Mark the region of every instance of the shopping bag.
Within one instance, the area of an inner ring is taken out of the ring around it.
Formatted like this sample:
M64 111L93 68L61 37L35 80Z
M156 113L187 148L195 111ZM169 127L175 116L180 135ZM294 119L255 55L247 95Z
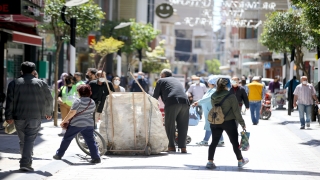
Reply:
M241 132L241 139L239 147L240 150L244 151L248 151L250 146L249 143L250 132L246 132L245 130Z
M3 126L5 129L5 133L8 134L14 134L12 133L16 132L15 124L14 123L10 124L9 124L5 121L4 120Z
M200 117L196 111L196 107L192 107L192 105L189 110L189 126L197 126L200 120Z

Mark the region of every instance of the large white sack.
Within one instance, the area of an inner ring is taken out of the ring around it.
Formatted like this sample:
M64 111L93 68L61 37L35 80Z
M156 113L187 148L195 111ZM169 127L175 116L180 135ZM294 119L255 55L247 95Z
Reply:
M150 136L149 143L151 147L151 154L159 154L159 153L167 150L168 141L162 120L162 116L158 106L158 101L149 95L144 93L125 93L117 92L108 96L104 107L104 113L102 113L101 122L99 131L109 145L112 145L112 150L144 150L146 143L146 131L150 130ZM115 151L116 154L123 154L128 152ZM134 130L136 133L136 145L135 147ZM136 124L135 131L134 128L134 124Z

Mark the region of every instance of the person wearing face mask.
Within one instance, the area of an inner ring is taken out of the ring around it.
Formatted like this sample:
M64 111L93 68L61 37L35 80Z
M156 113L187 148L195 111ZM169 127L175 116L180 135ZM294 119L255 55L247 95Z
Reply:
M248 89L248 95L251 118L253 125L257 125L259 123L261 106L261 100L264 98L266 91L263 84L261 83L260 82L260 78L259 76L255 76L252 78L252 82L247 85Z
M204 95L207 91L207 88L205 84L201 83L200 82L200 77L197 77L193 76L192 79L193 84L190 86L187 92L189 97L192 96L193 103L194 102L196 102L200 100ZM196 110L199 115L202 120L202 107L198 105L197 107L196 105Z
M243 103L248 111L249 107L249 102L248 97L246 91L243 87L239 86L239 78L237 77L233 77L231 82L232 86L229 91L230 93L235 95L238 101L240 110L242 109Z
M77 87L80 85L85 84L82 80L82 73L80 72L75 72L74 77L75 83Z
M117 76L115 76L112 81L115 92L125 92L125 89L121 86L120 85L120 78Z
M109 94L109 91L106 83L108 83L110 89L113 93L115 91L113 85L110 81L107 81L106 76L104 71L99 70L96 75L97 75L97 79L95 80L90 81L89 85L90 85L92 92L91 99L93 99L94 100L97 107L95 112L94 114L94 118L96 122L100 122L99 121L101 118L101 114L103 110L105 103L106 98Z
M67 115L74 101L77 97L77 89L75 84L74 83L73 78L74 78L70 73L69 75L65 77L65 81L64 83L65 85L60 88L60 91L58 95L58 101L57 101L60 106L60 110L62 119L64 119ZM63 135L65 132L65 130L62 130L61 134L58 135Z
M203 98L193 103L192 106L196 106L201 105L203 109L205 117L205 127L204 125L205 134L204 138L202 141L195 143L202 146L208 146L208 142L210 138L212 133L210 128L210 124L208 120L209 111L212 109L211 98L212 94L216 91L216 83L218 79L219 78L211 78L208 80L208 84L209 88L205 95L204 94ZM219 141L219 144L222 145L224 144L224 140L222 134L221 137Z
M138 72L137 77L137 79L139 83L145 92L148 92L147 89L148 84L144 76L144 73L142 72ZM137 85L136 81L133 80L130 90L132 92L142 92L142 90L138 84Z
M313 106L315 100L318 105L319 103L316 94L315 88L314 88L312 84L308 83L308 80L306 76L302 76L301 78L301 82L303 82L297 86L293 94L294 94L294 97L293 106L296 107L298 106L300 121L301 125L300 129L305 129L305 123L307 123L306 126L309 127L310 127L310 123L312 107L314 107ZM305 115L306 113L306 121L305 118L304 113Z
M95 68L88 68L86 75L87 82L85 83L88 84L90 83L90 81L96 80L96 74L98 70Z

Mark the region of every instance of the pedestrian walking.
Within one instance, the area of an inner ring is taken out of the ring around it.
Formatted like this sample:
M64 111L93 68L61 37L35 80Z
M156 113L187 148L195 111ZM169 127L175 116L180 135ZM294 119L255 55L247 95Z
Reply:
M144 91L148 93L147 88L148 90L148 82L146 78L145 77L143 72L138 72L137 77L137 79L139 83L143 89L143 90L140 87L137 83L137 82L133 80L132 83L130 90L130 92L143 92L144 89Z
M206 93L201 99L193 103L192 106L196 106L201 105L204 113L205 119L205 127L204 125L205 134L204 138L201 142L197 142L196 144L206 146L208 146L208 142L210 138L212 133L211 134L210 124L208 120L208 116L209 112L212 108L211 99L212 94L216 91L216 81L219 79L217 78L210 78L208 81L209 90ZM219 142L220 145L223 145L224 143L223 135L221 135Z
M314 88L312 84L308 83L308 80L306 76L302 76L301 78L301 82L303 82L297 86L293 94L294 94L294 97L293 106L296 107L298 106L299 114L300 121L301 125L300 129L305 129L305 123L307 123L306 126L309 127L310 127L310 122L312 110L312 108L315 101L317 105L318 104L319 104L316 94L315 88ZM306 115L306 120L305 117L305 113Z
M239 86L239 80L241 80L237 77L233 77L231 82L232 86L229 91L230 93L235 95L238 101L239 107L241 111L243 105L245 105L245 109L248 110L249 108L249 102L247 94L245 88L244 88L241 86ZM245 110L244 113L242 114L245 114Z
M112 80L113 85L115 92L125 92L125 88L121 86L120 85L120 78L118 76L114 76Z
M98 71L96 68L88 68L87 71L86 76L86 80L87 78L86 84L89 84L90 82L91 81L96 80L97 76L96 78L96 75Z
M96 75L97 75L97 79L90 82L89 85L91 88L92 93L91 98L92 99L94 100L97 107L95 112L94 115L95 122L99 122L99 121L101 118L101 114L103 110L107 96L110 94L106 83L108 83L109 87L112 92L114 92L114 89L112 84L109 80L108 82L106 78L105 72L99 70ZM94 128L97 129L97 127Z
M70 110L73 103L77 97L78 96L77 89L77 88L74 82L74 78L70 73L65 79L64 86L62 86L59 92L58 97L58 101L57 101L60 106L61 118L63 119L66 117ZM66 131L62 129L62 133L58 134L62 136L65 132Z
M82 82L82 73L80 72L75 72L74 75L74 79L76 87L78 87L80 85L85 84L83 80Z
M169 141L168 148L168 152L176 152L175 143L175 136L176 130L175 123L177 124L178 134L178 148L180 148L182 153L187 153L186 144L186 140L188 128L189 118L189 108L190 104L186 94L183 87L180 82L176 78L172 77L172 71L168 69L163 69L160 75L161 79L159 79L156 85L153 96L155 99L159 99L160 96L165 105L165 127L167 136Z
M93 114L95 110L95 105L94 101L90 98L91 94L91 89L89 85L80 85L77 87L77 91L80 97L75 100L68 115L64 118L60 125L63 128L65 128L67 123L68 124L67 128L59 148L53 158L57 160L61 160L69 146L71 142L78 133L81 133L90 151L91 159L90 163L100 163L101 161L100 157L94 136L94 125Z
M14 123L19 139L21 157L20 161L20 170L27 171L33 171L32 164L32 158L34 142L40 129L41 125L41 120L45 118L49 121L52 117L53 101L48 85L43 81L34 77L32 74L36 67L34 63L26 61L21 64L21 70L23 73L22 77L16 79L10 82L8 86L7 93L5 112L5 118L7 123L10 124Z
M287 98L291 98L291 100L292 104L290 104L291 106L292 113L294 110L293 105L294 95L293 93L298 85L300 84L299 80L297 80L296 76L293 76L293 79L289 80L285 85L284 89L288 88L288 93L289 97Z
M58 91L60 91L61 87L65 85L64 83L65 81L65 77L69 76L68 75L68 73L62 73L60 77L60 81L59 79L57 83L58 83Z
M248 89L249 109L250 107L251 118L253 125L257 125L259 123L261 106L261 100L264 98L265 92L266 91L263 84L259 82L260 80L261 79L257 76L254 76L252 79L252 83L251 83L247 85Z
M190 86L187 92L189 97L192 96L192 97L193 102L196 102L200 100L204 95L207 91L207 89L206 85L200 82L200 78L195 76L193 76L192 79L193 84ZM201 105L197 105L199 106L196 106L196 110L199 115L201 120L202 118L203 111Z
M237 121L245 131L246 128L245 123L241 115L239 107L237 98L232 93L231 96L229 90L227 89L231 87L230 80L225 78L220 78L217 82L217 90L212 96L212 104L219 104L224 98L225 100L221 106L222 111L224 115L224 122L221 124L210 124L212 135L212 141L209 147L208 154L208 162L205 168L212 169L217 168L213 161L214 159L215 151L223 131L227 131L226 132L233 147L234 152L238 161L238 167L242 167L250 161L246 158L243 158L241 152L239 148L238 133L238 129L236 123Z

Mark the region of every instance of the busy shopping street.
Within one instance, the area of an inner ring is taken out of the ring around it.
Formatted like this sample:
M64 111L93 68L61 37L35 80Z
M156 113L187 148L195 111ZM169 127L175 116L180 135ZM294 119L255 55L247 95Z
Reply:
M251 133L250 138L250 150L243 152L244 157L249 158L250 162L244 167L239 169L229 141L226 134L222 134L225 136L225 145L217 147L215 162L217 167L214 171L206 169L208 146L200 146L195 143L202 140L204 132L203 127L205 121L201 121L197 126L189 126L188 134L192 139L191 143L187 146L188 154L181 154L180 152L172 153L164 153L149 156L134 154L121 156L113 155L102 156L102 163L94 165L88 163L90 157L86 156L79 148L74 139L61 162L52 158L62 138L58 136L60 128L54 127L50 121L43 120L42 128L35 142L34 155L34 172L23 173L18 171L19 163L19 154L18 137L15 135L7 135L0 131L2 142L5 146L0 147L1 154L0 173L0 179L32 180L41 179L110 179L114 180L129 179L165 179L169 178L178 179L274 179L302 179L304 180L320 178L320 169L319 165L320 157L320 144L319 140L320 132L320 127L318 122L312 122L311 127L301 131L297 111L293 112L291 116L287 116L287 111L273 110L270 120L260 120L259 125L253 126L250 122L250 116L248 112L244 117L247 126L247 131Z

